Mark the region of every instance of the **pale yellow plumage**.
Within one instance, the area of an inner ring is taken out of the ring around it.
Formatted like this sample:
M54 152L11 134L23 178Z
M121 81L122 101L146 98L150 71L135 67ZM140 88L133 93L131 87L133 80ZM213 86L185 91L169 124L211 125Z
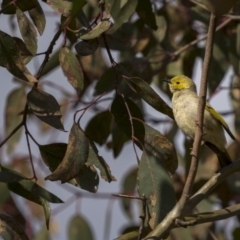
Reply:
M172 102L173 111L175 119L180 129L189 137L194 138L196 125L195 120L197 119L199 98L196 92L196 85L191 79L183 75L179 75L169 80L164 80L169 83L170 91L173 93ZM204 129L203 141L207 143L208 146L215 150L218 156L221 167L223 167L231 163L230 158L225 147L226 139L224 133L224 128L234 141L235 139L229 128L227 124L220 114L208 103L206 103L204 114L203 131Z

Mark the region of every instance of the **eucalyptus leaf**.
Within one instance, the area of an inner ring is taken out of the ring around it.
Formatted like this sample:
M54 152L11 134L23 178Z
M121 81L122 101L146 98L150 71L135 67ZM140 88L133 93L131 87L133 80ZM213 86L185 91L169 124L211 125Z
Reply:
M115 32L125 21L129 19L131 15L135 12L138 2L138 0L125 1L121 1L105 0L106 8L107 10L113 18L114 20L114 24L112 28L107 31L107 33L111 34Z
M89 139L89 155L87 160L86 165L89 166L93 165L100 170L100 176L106 181L110 183L112 181L116 181L116 179L111 173L111 172L110 168L106 162L102 157L98 155L98 151L96 147L93 142Z
M32 75L25 66L21 57L21 54L17 45L15 41L11 36L4 32L0 31L0 56L1 54L0 62L0 66L4 67L12 74L16 77L24 81L30 82L33 83L37 82L37 79L34 77Z
M76 182L78 183L79 187L90 192L96 193L98 189L99 183L99 177L97 172L94 166L90 165L90 166L83 165L83 166L80 172L75 178Z
M27 94L27 102L30 109L36 117L37 117L44 122L57 129L60 130L64 131L64 128L62 124L61 119L62 116L60 111L60 107L58 103L55 98L51 95L35 87L33 87L31 91Z
M68 239L71 240L77 240L81 239L92 240L94 239L93 234L93 232L89 224L85 218L81 215L77 214L71 218L68 224Z
M136 11L141 19L143 20L145 24L146 24L151 28L154 30L157 30L158 28L154 14L152 8L152 4L150 0L145 0L143 1L138 1L137 8L136 6Z
M97 114L91 119L89 121L86 128L85 132L88 137L95 142L101 145L105 143L110 133L112 120L112 115L109 111L105 111Z
M165 168L168 160L175 161L176 161L176 155L175 151L167 139L145 124L146 135L145 136L145 148L142 154L139 167L138 176L138 189L140 197L144 195L147 199L147 211L149 214L146 221L151 229L155 228L157 224L161 222L176 203L176 198L172 180L169 175ZM175 157L172 160L171 157ZM176 164L174 170L174 172L176 168Z
M68 80L77 92L79 96L84 86L84 78L81 66L78 60L75 55L71 52L69 48L65 47L61 49L59 53L59 59L60 65L65 75L67 76Z
M89 40L94 39L98 37L103 33L107 31L110 27L112 23L111 22L109 19L103 19L103 20L99 22L96 26L89 31L88 31L84 34L79 37L83 40Z
M28 236L27 235L24 231L21 225L12 217L8 215L4 214L0 214L0 223L1 227L0 236L4 239L24 240L29 240Z
M22 58L25 65L33 58L33 54L29 51L26 45L23 41L22 39L15 37L13 37L14 40L16 44L17 45L20 52L21 58Z
M5 113L5 135L8 136L15 127L22 121L22 117L19 113L24 110L24 109L26 102L26 97L25 88L23 87L22 87L14 89L12 92L9 93L6 104ZM8 140L7 145L7 152L10 153L15 149L20 139L22 131L22 127Z
M130 140L133 136L139 140L134 142L141 148L141 146L138 142L142 143L144 142L144 138L145 132L144 127L141 121L143 121L143 117L141 112L140 110L134 102L127 98L123 99L123 97L117 94L111 106L111 112L113 115L116 123L123 132L127 135ZM130 120L133 116L135 119Z
M66 152L64 158L55 171L44 179L54 181L61 180L62 184L68 181L77 176L80 172L83 166L87 160L89 151L89 143L82 129L75 123L73 123L69 136L69 140Z
M29 16L30 16L38 31L40 35L42 35L44 31L46 24L46 20L45 15L41 7L41 6L37 0L36 3L36 7L35 7L30 10L29 11Z
M34 55L36 54L37 50L37 34L36 30L33 25L25 14L18 8L17 9L16 14L20 32L29 51Z
M73 3L68 1L58 0L47 0L46 3L55 11L61 14L63 14L63 16L69 16L71 14L72 6L73 8Z
M24 11L30 10L35 7L36 7L36 0L20 0L22 1L18 1L17 6L21 11L25 12ZM3 11L4 14L15 14L17 9L15 4L9 4L13 1L11 0L3 0L1 4L1 9L5 9ZM9 7L6 7L7 6Z
M87 56L93 54L98 48L99 47L99 43L98 43L97 39L91 39L93 40L86 41L82 41L78 42L75 46L75 48L77 52L80 56Z
M140 95L143 100L144 100L151 106L158 111L169 116L170 118L174 119L173 113L172 110L162 99L151 87L150 85L140 78L134 77L126 77L124 78L134 91L139 95Z
M22 177L23 179L17 182L8 182L8 186L9 190L23 197L24 198L39 204L41 205L41 202L40 197L43 198L48 201L54 203L62 203L62 200L50 192L40 186L34 182L30 180L27 180L26 177L19 173L10 169L1 166L1 172L9 173L12 175L19 175L15 177L20 179Z

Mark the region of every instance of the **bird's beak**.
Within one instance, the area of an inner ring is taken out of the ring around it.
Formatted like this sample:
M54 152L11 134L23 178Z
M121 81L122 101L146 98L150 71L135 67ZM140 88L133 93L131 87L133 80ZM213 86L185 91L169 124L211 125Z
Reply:
M170 84L171 82L171 80L167 78L165 78L161 80L164 81Z

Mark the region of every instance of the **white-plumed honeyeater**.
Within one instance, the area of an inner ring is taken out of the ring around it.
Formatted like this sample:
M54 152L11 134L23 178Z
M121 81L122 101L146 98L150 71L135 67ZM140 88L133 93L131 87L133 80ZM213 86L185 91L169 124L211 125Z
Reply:
M196 92L196 85L191 79L186 76L182 75L178 75L170 79L164 79L169 85L170 90L173 94L172 99L172 107L174 116L177 124L182 131L188 136L194 140L196 125L196 121L198 112L198 108L199 98ZM209 147L217 154L219 162L221 168L231 164L231 160L229 156L225 147L226 143L226 139L224 133L224 128L233 140L235 140L234 136L231 132L227 124L220 114L207 102L206 103L204 114L203 125L203 140L208 147Z

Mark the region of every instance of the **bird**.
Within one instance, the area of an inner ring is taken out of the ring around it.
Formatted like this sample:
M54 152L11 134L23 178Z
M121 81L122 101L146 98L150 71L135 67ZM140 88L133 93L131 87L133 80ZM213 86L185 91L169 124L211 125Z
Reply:
M184 75L178 75L170 79L163 79L163 81L167 82L169 86L170 90L172 94L172 107L175 120L178 126L183 132L184 134L193 139L195 135L196 121L198 112L198 108L199 98L196 91L196 86L194 82L188 77ZM228 125L221 115L207 102L206 103L204 112L203 125L203 135L202 139L204 143L216 153L221 168L228 166L232 163L231 159L225 147L226 143L226 138L224 133L224 129L234 141L236 140L234 136L230 130Z

